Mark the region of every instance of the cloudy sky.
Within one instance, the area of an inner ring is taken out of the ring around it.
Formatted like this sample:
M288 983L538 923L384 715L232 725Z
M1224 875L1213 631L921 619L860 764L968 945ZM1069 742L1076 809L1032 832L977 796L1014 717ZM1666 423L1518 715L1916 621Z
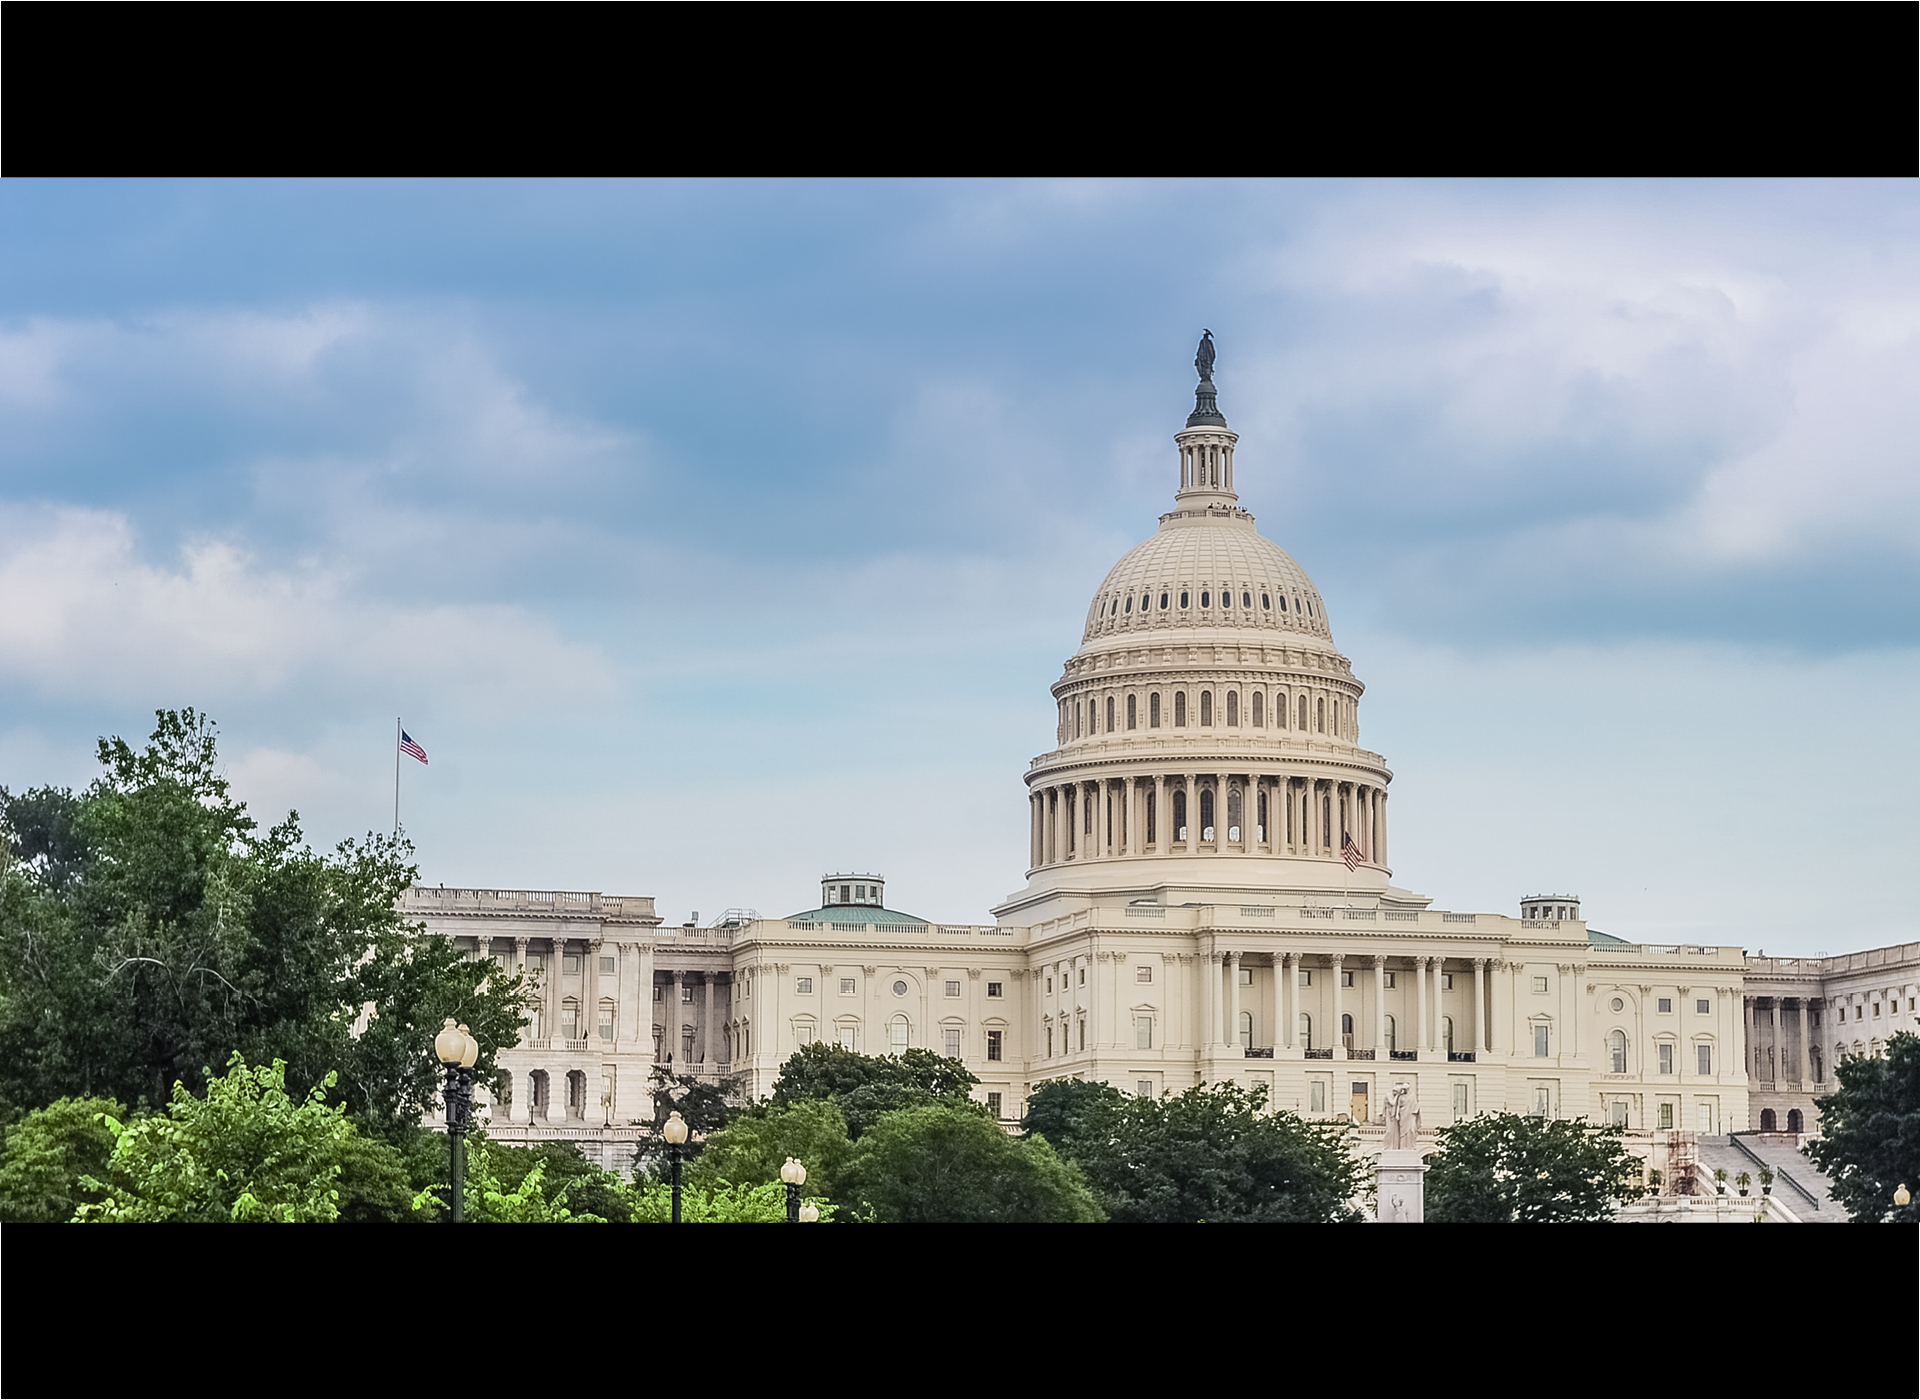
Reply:
M809 907L825 868L883 870L893 905L947 921L981 920L1025 875L1024 764L1053 741L1048 693L1106 568L1168 508L1200 327L1218 338L1221 406L1238 432L1241 500L1314 577L1367 693L1362 738L1394 767L1395 880L1451 908L1511 911L1524 892L1578 892L1594 925L1625 936L1812 953L1920 937L1908 894L1920 859L1920 193L1913 184L126 184L6 181L0 205L0 785L85 784L97 735L144 736L155 708L194 705L217 717L231 778L262 817L296 808L316 845L391 824L395 715L433 756L405 772L404 817L428 882L654 893L667 916Z

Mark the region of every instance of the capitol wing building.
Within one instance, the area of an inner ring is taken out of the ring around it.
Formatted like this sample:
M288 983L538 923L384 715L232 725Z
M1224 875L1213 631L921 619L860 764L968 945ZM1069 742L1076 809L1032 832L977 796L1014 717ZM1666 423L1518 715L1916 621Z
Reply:
M1619 1123L1672 1181L1704 1168L1699 1153L1753 1127L1805 1133L1834 1057L1870 1049L1863 1030L1822 1025L1830 997L1815 959L1765 968L1766 995L1748 997L1748 961L1739 947L1635 945L1589 929L1574 895L1523 896L1515 914L1446 911L1392 881L1389 766L1362 743L1364 686L1336 644L1327 605L1304 570L1237 504L1235 435L1218 407L1208 344L1192 413L1174 439L1177 490L1156 531L1115 563L1090 602L1079 648L1052 687L1055 745L1027 767L1027 881L978 925L945 924L889 909L879 874L828 875L817 907L776 920L741 914L668 928L645 897L526 891L411 889L404 913L484 957L535 971L541 988L525 1043L500 1055L504 1078L490 1106L495 1136L564 1137L617 1166L649 1108L651 1069L739 1077L747 1095L764 1096L795 1049L822 1040L872 1054L923 1046L962 1060L980 1080L977 1094L1011 1125L1037 1083L1079 1077L1151 1096L1224 1080L1266 1089L1276 1107L1371 1126L1393 1084L1411 1085L1428 1130L1482 1111ZM1920 948L1883 950L1847 1007L1875 1007L1876 1034L1913 1026Z

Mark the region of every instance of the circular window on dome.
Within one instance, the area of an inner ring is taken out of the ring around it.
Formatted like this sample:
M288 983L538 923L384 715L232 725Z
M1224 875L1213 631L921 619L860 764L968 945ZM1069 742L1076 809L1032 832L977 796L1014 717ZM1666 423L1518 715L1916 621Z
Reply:
M1160 595L1159 606L1161 610L1166 610L1169 605L1169 595L1164 592Z
M1621 1012L1624 1008L1624 1002L1622 998L1616 997L1610 1002L1611 1008L1614 1012Z
M1242 597L1242 607L1251 609L1252 601L1250 592L1243 592Z
M903 980L896 980L892 985L893 993L897 996L905 996L908 991L908 984Z
M1263 610L1271 610L1271 595L1263 591L1262 598L1262 604Z
M1180 609L1188 609L1190 596L1188 592L1183 591L1180 595Z
M1200 598L1200 608L1205 609L1210 608L1211 604L1211 593L1202 591Z

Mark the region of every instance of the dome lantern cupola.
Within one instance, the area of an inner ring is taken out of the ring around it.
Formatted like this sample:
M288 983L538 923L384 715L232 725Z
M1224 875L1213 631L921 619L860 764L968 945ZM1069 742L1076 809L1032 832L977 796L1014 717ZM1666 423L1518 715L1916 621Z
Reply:
M1233 483L1233 457L1238 438L1217 406L1217 389L1210 376L1215 357L1211 331L1204 332L1194 364L1201 377L1195 391L1195 407L1175 440L1180 452L1179 488L1176 493L1176 516L1233 514L1237 498Z

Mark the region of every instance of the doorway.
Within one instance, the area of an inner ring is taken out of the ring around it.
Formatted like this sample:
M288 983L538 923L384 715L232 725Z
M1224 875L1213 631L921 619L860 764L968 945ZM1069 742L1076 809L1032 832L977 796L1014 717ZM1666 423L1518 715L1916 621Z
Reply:
M1365 1082L1351 1082L1350 1115L1354 1121L1362 1123L1370 1121L1369 1102L1369 1084Z

